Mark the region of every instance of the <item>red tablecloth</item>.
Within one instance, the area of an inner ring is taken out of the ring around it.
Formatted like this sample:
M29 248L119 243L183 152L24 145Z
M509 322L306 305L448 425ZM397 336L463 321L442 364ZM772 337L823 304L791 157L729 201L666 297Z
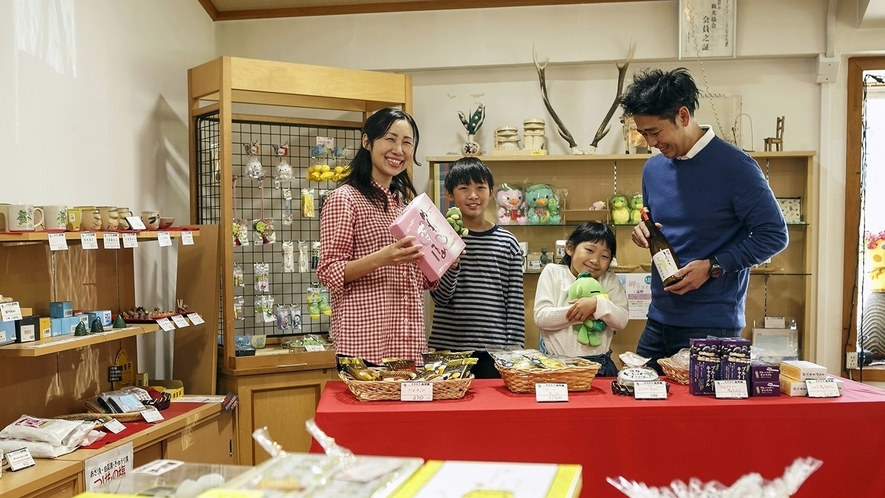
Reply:
M583 497L624 497L604 479L621 476L653 486L665 486L675 479L717 480L729 486L744 474L757 472L767 479L779 477L796 458L810 456L824 463L805 483L795 497L885 496L885 457L879 453L885 445L885 391L846 380L844 396L837 398L778 397L723 400L689 395L686 386L672 384L669 400L641 401L611 394L607 379L596 379L590 392L570 394L568 403L537 403L533 394L516 395L508 391L500 380L474 380L464 399L426 402L375 401L359 402L341 381L327 382L316 413L316 424L339 444L359 455L409 456L427 459L563 463L583 464ZM311 452L323 451L314 440Z
M90 445L81 447L85 449L98 449L134 434L149 428L155 425L143 420L123 423L126 429L116 434L104 429L105 436L100 440ZM182 402L174 402L166 409L159 412L165 420L169 420L202 406L202 403Z

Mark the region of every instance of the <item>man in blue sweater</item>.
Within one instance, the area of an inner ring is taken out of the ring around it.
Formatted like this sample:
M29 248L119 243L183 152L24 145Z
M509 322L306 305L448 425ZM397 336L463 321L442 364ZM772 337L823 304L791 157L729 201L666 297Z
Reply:
M745 324L745 306L750 267L763 262L784 249L788 242L786 225L774 195L756 162L740 149L715 136L711 127L699 125L693 117L699 103L699 90L685 67L673 70L647 69L634 75L633 82L625 91L621 104L626 114L633 116L638 132L661 154L652 156L644 166L642 177L643 201L673 248L682 267L676 274L681 280L665 288L658 273L652 272L652 298L647 323L637 346L637 353L652 359L651 366L661 372L656 359L672 355L689 345L689 339L709 336L738 337ZM648 229L641 223L632 231L632 240L640 247L648 247Z

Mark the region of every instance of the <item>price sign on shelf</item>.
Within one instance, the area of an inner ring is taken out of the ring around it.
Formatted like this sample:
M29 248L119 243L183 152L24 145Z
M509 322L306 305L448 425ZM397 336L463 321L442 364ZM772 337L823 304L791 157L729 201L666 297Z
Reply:
M114 434L118 434L127 428L118 420L112 418L110 421L104 424L103 428L108 430Z
M186 315L193 325L198 325L204 323L205 323L201 316L197 313L190 313Z
M746 381L736 380L715 380L714 383L715 397L718 399L744 399L748 398L748 386Z
M190 325L184 317L185 316L179 315L174 315L173 317L172 315L172 320L177 327L180 328L188 327Z
M167 318L160 318L162 319L157 319L156 322L164 331L171 331L175 330L175 327L171 321Z
M838 397L841 395L838 389L838 386L836 382L829 378L827 379L820 379L814 380L810 379L805 381L807 390L808 397Z
M401 382L401 401L433 401L433 388L431 382Z
M157 235L160 247L168 247L172 245L170 235L168 231L159 231Z
M181 237L182 245L193 245L194 243L193 234L191 231L187 230L183 230L181 233Z
M137 237L135 233L123 233L122 235L123 243L123 247L128 248L134 248L138 247Z
M307 344L309 345L304 345L305 349L305 351L310 352L320 352L325 351L325 349L324 345L318 344Z
M147 409L140 412L144 420L149 423L152 423L164 420L163 415L154 407L152 407Z
M98 249L98 244L96 234L93 232L81 232L80 237L82 249L87 250L93 250Z
M68 246L66 240L65 233L50 233L48 235L50 250L53 251L64 250L68 250Z
M111 232L104 232L103 235L103 243L105 249L120 249L120 241L119 234Z
M667 399L667 386L665 382L661 381L643 381L639 382L634 382L634 399Z
M127 216L126 219L128 222L130 227L135 230L145 230L146 228L143 222L139 216Z
M2 314L2 322L10 322L22 319L22 315L20 307L19 302L15 301L16 302L9 302L0 304L0 314Z
M566 383L535 383L536 402L568 402L568 391Z

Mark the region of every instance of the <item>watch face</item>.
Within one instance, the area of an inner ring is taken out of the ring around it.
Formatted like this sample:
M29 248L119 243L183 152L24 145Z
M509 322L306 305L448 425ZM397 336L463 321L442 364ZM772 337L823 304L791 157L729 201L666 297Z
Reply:
M710 276L714 278L718 278L722 275L723 271L720 266L716 265L715 265L711 267L710 272Z

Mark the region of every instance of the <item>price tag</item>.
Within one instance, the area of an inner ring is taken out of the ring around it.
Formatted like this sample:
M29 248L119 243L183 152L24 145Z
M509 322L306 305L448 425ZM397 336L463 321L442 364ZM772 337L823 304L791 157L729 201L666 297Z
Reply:
M128 222L130 227L135 230L145 230L146 228L142 220L139 216L129 216L125 218Z
M201 316L197 313L190 313L186 315L193 325L198 325L204 323L205 323Z
M11 451L4 452L11 471L16 471L36 465L27 448L22 448Z
M118 420L111 418L113 419L104 424L104 428L114 434L118 434L127 428Z
M667 399L667 386L665 382L661 381L644 381L640 382L634 382L634 399Z
M191 231L187 230L183 230L181 233L181 237L182 245L194 245L193 234Z
M2 322L11 322L17 320L21 320L22 316L20 307L19 302L15 301L16 302L9 302L0 304L0 315L2 315Z
M746 381L736 380L715 380L714 383L715 397L718 399L743 399L748 398L748 387Z
M535 383L536 402L568 402L568 391L566 383Z
M120 249L120 238L118 233L109 232L105 232L103 235L103 244L105 249Z
M310 352L318 352L325 351L325 349L324 345L316 345L310 344L312 345L304 345L305 349L305 351Z
M87 491L94 491L106 486L113 481L121 479L132 473L134 460L133 443L129 442L109 450L104 450L92 457L84 460L85 487Z
M805 380L808 397L813 397L817 398L824 397L837 397L841 396L838 389L838 384L830 378L827 379Z
M64 250L68 250L68 246L66 240L65 233L50 233L48 235L50 250L53 251Z
M433 401L433 390L431 382L401 382L401 401Z
M152 423L164 420L163 416L155 407L151 407L147 409L140 412L144 420L149 423Z
M157 235L160 247L167 247L173 245L168 231L160 231Z
M533 149L530 151L530 155L535 156L546 155L543 149Z
M160 318L162 319L157 319L156 322L164 331L171 331L175 330L175 327L171 321L167 318Z
M185 316L179 315L175 315L171 317L173 322L178 328L182 328L187 327L190 325L184 317Z
M316 139L316 145L324 145L328 148L330 149L334 149L334 138L317 136Z
M82 249L89 250L98 249L98 246L96 234L93 232L81 232L80 237Z
M136 234L132 233L122 233L123 245L124 248L134 248L138 247L138 244Z

